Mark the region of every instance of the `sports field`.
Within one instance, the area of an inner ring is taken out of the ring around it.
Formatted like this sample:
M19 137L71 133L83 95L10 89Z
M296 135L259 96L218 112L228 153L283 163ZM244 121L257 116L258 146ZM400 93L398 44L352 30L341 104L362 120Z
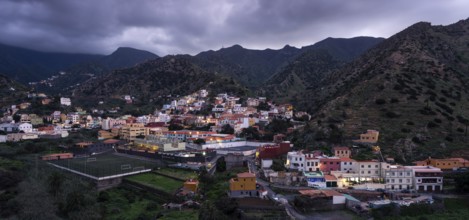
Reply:
M143 160L116 155L112 153L107 153L105 154L95 155L88 157L68 159L63 160L49 161L49 162L74 171L86 174L91 176L98 177L102 177L115 175L129 173L142 170L148 169L152 169L156 167L156 163L151 161Z

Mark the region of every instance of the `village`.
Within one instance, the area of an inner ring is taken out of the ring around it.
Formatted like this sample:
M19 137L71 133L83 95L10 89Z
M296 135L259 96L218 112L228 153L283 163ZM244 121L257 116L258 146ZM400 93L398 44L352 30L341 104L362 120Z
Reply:
M310 117L306 112L297 112L291 104L276 104L263 97L242 99L225 93L209 96L208 90L201 90L192 94L172 100L150 115L110 117L104 118L76 106L73 111L54 110L50 115L18 113L26 111L31 104L25 103L12 106L6 111L0 125L0 142L16 142L41 139L58 139L67 138L69 134L89 130L95 132L95 141L84 140L61 146L60 152L41 155L41 159L60 169L90 178L97 182L98 191L119 185L128 176L138 175L165 167L193 172L203 171L213 176L219 169L241 171L228 181L229 187L225 192L229 197L239 199L239 205L254 203L258 209L283 209L289 216L300 219L306 218L303 214L314 211L327 211L348 209L365 217L372 210L391 203L406 206L415 203L433 203L433 193L441 194L444 190L443 172L465 172L469 166L469 161L462 158L430 158L407 165L396 164L393 158L383 156L379 146L379 130L369 130L357 135L351 146L329 146L327 151L298 149L287 139L288 134L304 127ZM193 197L199 193L199 178L191 175L175 193L185 196L184 203L165 204L165 207L181 209L186 204L194 205ZM363 148L370 149L376 157L370 160L357 160L352 158ZM118 162L101 166L116 166L111 171L101 170L100 160L109 155L118 155L109 159ZM60 105L68 110L73 105L70 98L60 97ZM40 97L42 105L48 105L52 100L41 94L29 94L35 98ZM273 124L282 124L284 132L273 132L268 128ZM132 105L133 97L127 95L122 98L128 105ZM127 162L119 163L121 157L130 158ZM116 114L117 108L108 111Z

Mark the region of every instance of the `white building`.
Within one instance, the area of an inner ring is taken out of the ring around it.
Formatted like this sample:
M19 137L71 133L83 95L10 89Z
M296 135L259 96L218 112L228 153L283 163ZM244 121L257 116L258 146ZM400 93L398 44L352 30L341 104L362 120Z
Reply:
M207 97L209 93L208 92L208 91L204 89L199 91L199 96L203 98Z
M443 174L441 170L441 169L430 166L407 166L407 168L411 169L413 172L414 179L413 183L414 185L414 189L420 191L441 191L443 188Z
M31 133L26 133L22 136L22 140L31 140L40 138L38 136L38 134L32 133Z
M362 181L369 181L373 179L374 178L383 178L385 170L390 169L390 165L389 164L385 162L373 161L358 161L358 167L361 180Z
M356 162L355 160L345 157L343 158L341 158L340 171L345 172L353 173L358 172L357 160Z
M28 123L23 123L19 124L18 128L19 130L24 132L25 133L31 133L33 130L32 124Z
M71 99L69 98L61 97L60 100L60 104L66 106L71 106Z
M261 168L264 169L269 169L273 164L273 160L271 159L262 159L261 162Z
M315 157L309 157L308 155L305 157L306 161L306 171L312 172L314 171L318 171L320 170L319 165L320 167L320 159Z
M73 123L74 124L75 124L79 123L80 119L80 115L76 113L69 113L67 116L67 120Z
M292 152L288 152L287 156L286 167L287 169L291 169L301 171L305 171L306 168L305 163L306 159L306 155L302 153L304 152L298 151L294 151Z
M413 187L413 170L409 168L404 166L400 166L400 167L395 166L390 168L390 169L385 171L385 188L388 190L397 190L412 189Z
M225 109L223 105L217 105L212 108L212 112L221 112L225 111Z
M7 135L0 135L0 143L5 143L7 140Z

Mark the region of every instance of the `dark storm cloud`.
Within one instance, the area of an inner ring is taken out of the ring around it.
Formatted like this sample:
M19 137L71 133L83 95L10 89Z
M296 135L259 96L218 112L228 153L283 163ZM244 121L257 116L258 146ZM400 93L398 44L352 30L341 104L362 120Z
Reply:
M287 44L298 46L308 45L328 37L339 37L368 36L387 37L418 21L427 21L437 24L449 24L468 17L469 2L462 0L443 1L417 0L378 1L374 0L326 0L322 1L302 0L289 1L283 0L201 0L197 1L173 0L158 1L154 0L138 0L134 1L118 0L83 0L79 1L65 0L0 0L0 42L39 50L96 53L108 53L120 46L129 46L152 51L160 55L180 53L196 53L203 50L212 49L239 44L249 48L280 48Z

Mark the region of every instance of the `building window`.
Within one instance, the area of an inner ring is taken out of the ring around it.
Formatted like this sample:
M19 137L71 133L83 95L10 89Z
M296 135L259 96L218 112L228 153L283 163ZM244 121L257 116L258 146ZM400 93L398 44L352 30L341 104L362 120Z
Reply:
M364 165L361 165L361 168L364 168Z
M378 165L375 165L375 168L378 168Z
M371 168L371 165L368 165L368 168Z
M371 174L371 171L368 171L368 174Z

